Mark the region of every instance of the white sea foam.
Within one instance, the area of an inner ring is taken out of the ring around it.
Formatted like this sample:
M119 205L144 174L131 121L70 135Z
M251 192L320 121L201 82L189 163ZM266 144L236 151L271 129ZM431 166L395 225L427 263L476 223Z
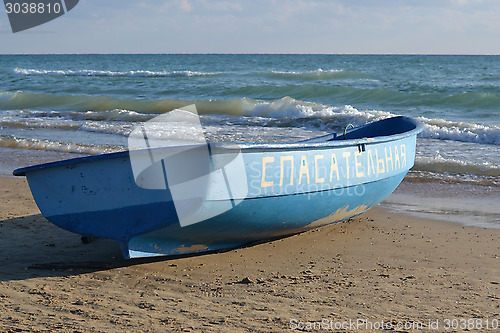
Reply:
M42 75L57 76L93 76L116 77L183 77L206 76L217 75L222 74L217 72L204 72L184 70L182 71L151 71L147 70L127 71L118 71L96 70L48 70L32 69L14 68L13 74L17 75L32 76Z
M320 104L301 101L289 97L285 97L273 102L259 102L247 99L242 100L244 115L267 117L276 119L283 118L287 118L291 120L289 125L293 126L293 121L296 120L298 125L302 125L299 121L304 118L315 119L320 119L325 126L344 127L350 124L360 126L370 122L379 120L395 116L395 114L389 112L376 110L365 110L361 111L349 105L341 107L331 107ZM425 131L419 136L425 138L487 144L500 145L500 127L493 125L486 125L467 122L454 122L441 119L430 119L423 117L418 118L425 126Z
M135 111L120 109L116 109L109 111L98 111L76 112L67 112L68 116L74 119L82 120L105 121L113 121L132 122L147 121L151 119L154 115L141 113Z
M271 73L279 75L289 75L293 76L298 75L318 75L330 73L335 74L344 72L343 70L339 70L333 69L329 70L317 69L318 70L304 71L271 71Z
M19 148L24 148L38 150L45 150L62 152L77 153L95 155L123 150L123 148L115 146L85 144L81 144L69 142L57 141L43 139L25 138L20 138L8 135L0 135L0 147Z
M316 70L304 71L271 71L269 75L276 78L287 79L312 80L346 79L358 79L362 78L371 79L376 79L373 75L361 72L355 71L344 70L334 69L324 70L320 68Z
M210 101L186 101L169 99L155 100L120 100L107 97L75 96L63 96L18 92L14 93L4 93L0 96L0 105L4 102L4 107L13 108L25 106L16 112L24 113L21 118L60 117L76 120L113 121L133 122L150 120L155 114L163 113L190 104L196 104L198 111L201 115L224 115L268 118L273 120L275 125L282 127L290 126L309 127L312 129L337 130L350 124L357 126L394 116L396 115L389 112L377 110L360 110L350 105L338 106L326 106L322 104L302 101L290 97L286 97L270 102L259 101L247 98L235 99L227 101L216 100ZM425 130L419 137L424 138L496 145L500 145L500 127L493 124L479 124L471 122L455 122L442 119L431 119L423 117L418 118L425 126ZM57 111L36 111L26 110L25 107L34 108L49 108ZM1 101L2 95L7 101ZM77 110L81 111L63 111L66 110Z
M368 122L395 116L388 112L372 110L373 111L360 111L352 106L348 105L341 107L329 107L321 104L301 101L289 97L285 97L273 102L259 102L247 99L243 99L243 108L245 115L254 116L261 116L273 118L294 118L298 119L305 118L316 118L321 119L330 124L336 124L344 126L350 123L354 125L363 125Z
M500 165L488 162L477 162L467 161L449 158L445 158L439 155L434 157L418 156L415 161L415 165L414 169L420 171L426 171L446 173L452 173L473 174L491 177L500 177Z
M485 125L467 122L453 122L441 119L430 119L423 117L419 117L418 119L425 124L425 130L420 137L437 139L488 144L500 145L500 127L493 125Z

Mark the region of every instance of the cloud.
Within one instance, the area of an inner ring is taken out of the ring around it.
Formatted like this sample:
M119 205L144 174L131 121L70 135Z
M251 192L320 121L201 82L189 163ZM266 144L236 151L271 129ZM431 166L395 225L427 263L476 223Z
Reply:
M241 12L243 9L243 5L239 3L236 1L222 1L206 0L202 0L201 2L204 6L205 9L210 11L229 12Z
M481 3L484 1L480 0L450 0L451 4L456 5L462 6L465 5Z
M180 0L179 7L182 11L186 12L190 12L192 9L192 7L188 0Z
M65 53L78 52L103 53L173 53L238 52L345 53L448 53L453 52L478 53L500 53L497 34L500 29L500 0L405 0L252 0L178 0L160 1L132 0L86 0L81 2L74 10L60 18L40 27L38 31L54 31L58 36L42 37L4 35L7 39L0 44L0 53L16 52L42 52L49 51Z

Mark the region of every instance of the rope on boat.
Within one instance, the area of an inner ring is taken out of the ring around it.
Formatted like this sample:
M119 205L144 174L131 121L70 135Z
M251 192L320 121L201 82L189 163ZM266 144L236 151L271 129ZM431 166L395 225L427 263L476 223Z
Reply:
M348 124L344 130L344 139L346 139L346 137L347 131L350 127L354 129L355 128L353 124Z

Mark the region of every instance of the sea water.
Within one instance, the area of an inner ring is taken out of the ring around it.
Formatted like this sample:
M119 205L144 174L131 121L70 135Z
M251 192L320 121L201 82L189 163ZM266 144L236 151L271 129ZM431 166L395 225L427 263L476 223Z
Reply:
M230 142L291 142L333 132L342 132L350 124L356 126L397 115L416 117L425 125L425 131L419 135L415 167L410 174L413 179L500 187L500 56L356 55L1 55L0 60L0 146L18 148L96 154L127 149L127 135L138 125L159 115L187 105L195 104L208 140ZM189 138L189 126L183 126L185 119L180 119L174 137Z

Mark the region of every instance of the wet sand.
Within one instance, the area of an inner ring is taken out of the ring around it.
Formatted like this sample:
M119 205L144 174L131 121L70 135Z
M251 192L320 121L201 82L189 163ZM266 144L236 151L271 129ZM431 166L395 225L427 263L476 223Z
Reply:
M350 331L381 331L380 324L391 325L393 331L428 331L445 331L446 320L475 319L491 325L500 319L500 230L469 227L393 213L378 207L350 221L325 227L275 241L224 252L193 256L131 260L122 259L119 247L112 241L100 239L83 245L79 236L54 226L40 215L24 178L0 177L0 327L7 332L99 332L124 331L136 332L195 331L234 332L257 331L288 331L292 329L342 331L341 326Z

